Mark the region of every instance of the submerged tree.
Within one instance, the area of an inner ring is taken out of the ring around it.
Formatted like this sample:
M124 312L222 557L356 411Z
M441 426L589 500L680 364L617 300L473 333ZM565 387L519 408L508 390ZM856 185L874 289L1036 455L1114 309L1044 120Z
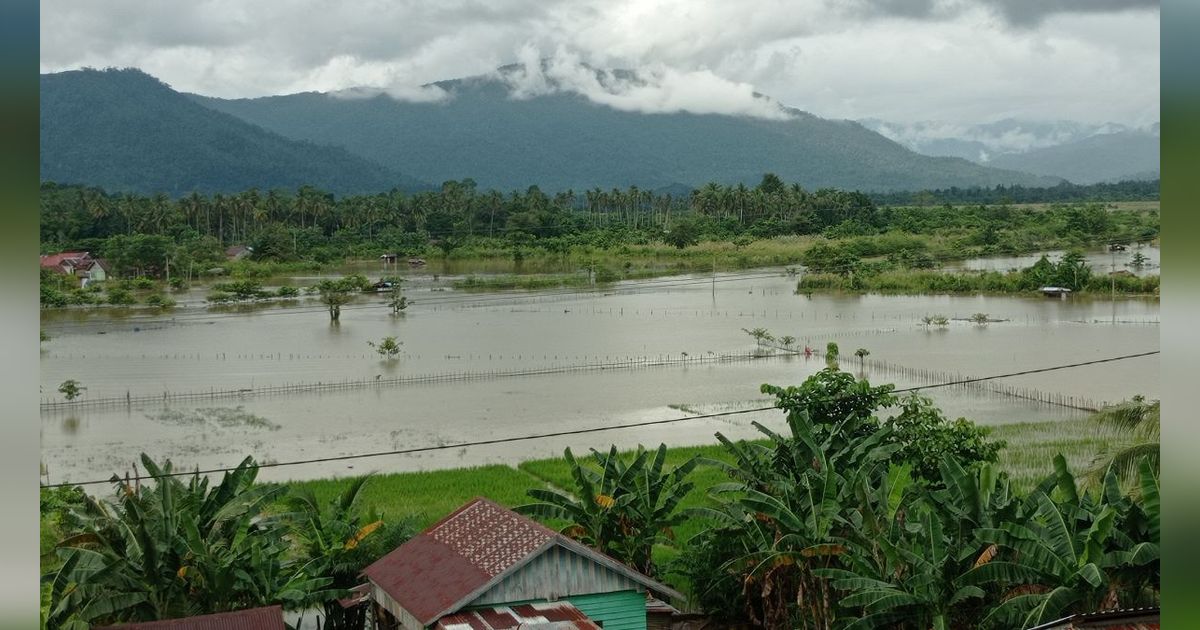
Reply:
M972 315L970 319L974 324L981 327L985 326L990 322L990 318L988 314L980 312Z
M860 364L860 372L864 369L865 358L870 355L870 351L865 348L859 348L854 352L855 356L859 358Z
M80 382L74 379L69 379L60 384L58 391L63 394L67 401L71 401L82 395L87 388L82 386Z
M367 344L376 350L376 352L388 360L393 360L400 355L402 342L397 341L397 337L393 336L386 336L378 343L368 341Z

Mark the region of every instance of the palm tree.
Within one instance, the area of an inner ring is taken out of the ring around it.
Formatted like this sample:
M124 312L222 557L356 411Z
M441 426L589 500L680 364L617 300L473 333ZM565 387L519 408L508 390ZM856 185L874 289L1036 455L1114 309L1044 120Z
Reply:
M1160 401L1148 402L1143 396L1136 396L1130 401L1107 407L1092 416L1091 421L1100 436L1116 439L1115 443L1110 444L1098 455L1089 472L1090 481L1094 483L1102 480L1109 470L1114 471L1121 482L1128 484L1136 480L1136 473L1139 460L1146 459L1157 474L1159 469L1160 447Z

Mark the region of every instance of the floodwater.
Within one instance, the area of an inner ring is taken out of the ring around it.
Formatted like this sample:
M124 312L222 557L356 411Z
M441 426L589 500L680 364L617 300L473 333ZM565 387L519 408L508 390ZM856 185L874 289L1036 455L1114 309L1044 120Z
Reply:
M1151 244L1131 244L1123 251L1111 251L1106 247L1093 248L1084 250L1084 256L1087 263L1099 275L1124 271L1140 276L1155 275L1160 273L1160 246ZM1066 254L1066 250L1054 250L1025 255L976 258L945 265L946 270L974 270L1003 271L1018 270L1032 266L1044 255L1054 262ZM1133 259L1138 252L1145 258L1142 265L1134 266Z
M41 414L43 463L52 483L102 478L126 470L142 451L185 467L230 466L251 453L262 463L431 446L679 417L767 405L760 384L796 384L825 365L820 359L796 356L709 363L694 360L750 352L756 344L742 329L762 328L822 350L828 340L840 343L843 369L860 371L854 349L869 349L869 360L963 376L988 376L1158 349L1159 300L973 296L795 295L795 279L778 270L753 270L718 276L683 276L620 284L602 293L567 290L501 294L464 294L416 284L406 291L417 303L400 317L392 317L382 297L368 296L345 308L336 327L318 304L303 301L292 309L270 306L247 313L178 309L170 316L123 316L118 313L45 312L41 378L44 400L59 400L57 385L68 378L81 381L88 399L409 376L471 374L472 380L175 403L46 410ZM719 430L733 437L752 437L751 419L779 424L782 414L773 411L576 436L263 470L263 478L283 479L513 462L561 453L562 448L705 443ZM1158 360L1150 357L1004 379L1001 383L1103 403L1139 395L1158 397ZM1078 418L1085 412L972 389L928 389L947 413L989 424ZM874 364L862 370L874 382L906 387L933 384L940 378L896 371ZM634 359L689 361L665 367L553 373L553 369ZM382 361L367 344L390 334L402 341L404 352L396 361ZM552 372L535 376L480 378L480 373L530 369ZM920 320L928 314L953 318L946 329L927 329ZM982 328L964 320L979 311L996 321Z

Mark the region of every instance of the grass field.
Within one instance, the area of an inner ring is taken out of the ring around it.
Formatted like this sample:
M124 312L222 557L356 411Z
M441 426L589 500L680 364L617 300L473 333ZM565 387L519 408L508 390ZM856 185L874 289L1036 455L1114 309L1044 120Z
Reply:
M506 506L514 506L529 502L526 491L532 488L552 486L569 490L573 485L568 464L562 457L527 461L515 467L503 465L409 473L377 474L366 486L360 499L361 509L374 509L388 518L414 518L421 527L432 523L463 503L477 496L484 496ZM1008 473L1017 489L1026 491L1051 472L1053 456L1062 452L1077 473L1083 471L1106 445L1105 439L1096 435L1086 420L1010 424L994 427L992 436L1006 441L1008 446L1001 451L999 466ZM727 480L719 468L700 466L690 477L696 487L682 504L686 508L706 505L708 487ZM668 449L667 467L675 466L693 456L729 461L719 444ZM290 482L290 486L311 488L320 499L331 499L348 483L349 478ZM703 523L691 521L678 528L677 537L683 540L701 530ZM577 458L584 459L587 453L575 453Z

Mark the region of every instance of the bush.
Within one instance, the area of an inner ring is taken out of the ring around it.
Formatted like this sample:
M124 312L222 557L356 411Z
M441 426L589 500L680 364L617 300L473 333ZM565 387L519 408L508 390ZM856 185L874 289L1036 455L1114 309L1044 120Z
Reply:
M236 298L233 294L218 290L216 291L210 292L206 298L208 302L217 303L227 303L232 301Z
M159 293L155 293L146 297L144 301L145 305L161 308L168 308L176 306L176 301Z
M281 286L276 291L276 296L284 298L293 298L299 296L300 291L297 287L291 286Z
M157 284L153 279L145 276L140 276L132 280L132 288L138 290L151 290L155 288Z
M107 303L114 305L130 305L135 303L136 301L131 292L123 287L117 286L108 289L107 294Z

